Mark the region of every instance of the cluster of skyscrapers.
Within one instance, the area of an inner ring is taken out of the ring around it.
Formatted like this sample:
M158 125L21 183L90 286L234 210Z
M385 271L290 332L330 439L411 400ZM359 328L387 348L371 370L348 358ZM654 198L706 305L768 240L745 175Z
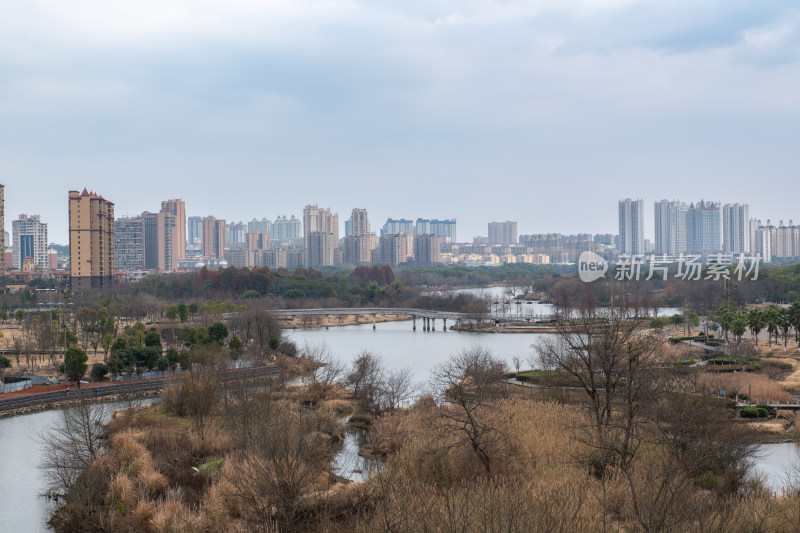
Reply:
M475 237L472 243L457 243L456 220L389 218L377 234L373 231L366 209L356 207L344 223L344 237L339 236L339 215L327 208L306 204L301 218L284 216L229 224L212 216L186 218L186 203L179 198L162 201L158 212L145 211L138 216L115 218L113 203L87 189L69 192L69 270L58 270L58 257L48 243L48 228L39 215L21 215L12 222L12 235L0 231L0 244L6 252L0 257L0 271L19 276L46 271L69 277L75 290L110 286L116 278L134 279L149 272L168 272L205 267L215 269L227 266L280 268L371 265L440 264L485 265L522 262L538 264L575 262L583 251L591 250L611 260L621 255L633 256L652 253L665 255L735 253L761 254L763 260L800 258L800 226L780 222L777 226L751 217L748 204L725 204L703 200L688 204L673 199L654 202L655 237L653 243L644 236L644 201L624 198L618 202L619 234L518 234L516 221L489 222L486 237ZM4 187L0 184L0 227L4 227Z
M684 253L705 255L722 253L729 254L760 254L764 261L775 259L791 259L800 257L800 228L791 221L785 226L782 220L777 227L768 220L765 224L751 216L748 204L726 204L703 200L688 204L675 200L662 200L654 203L654 217L655 239L652 247L647 246L644 237L644 200L625 199L619 201L619 253L627 255L640 255L649 252L674 256Z

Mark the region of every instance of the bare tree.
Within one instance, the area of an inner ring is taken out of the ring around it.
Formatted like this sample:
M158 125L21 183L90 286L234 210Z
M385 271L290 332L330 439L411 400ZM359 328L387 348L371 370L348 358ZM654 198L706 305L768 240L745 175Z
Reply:
M65 408L59 412L57 421L43 431L39 437L43 447L41 467L47 472L50 492L56 494L64 494L69 487L73 486L94 459L102 453L102 441L104 434L103 424L107 422L109 413L105 404L85 402Z
M325 398L335 384L340 378L343 372L343 367L339 359L330 351L329 347L325 344L312 345L306 344L301 351L312 364L312 368L307 374L306 379L309 386L309 392L313 401L317 401Z
M437 400L437 430L447 437L456 436L456 445L466 445L472 450L488 475L492 473L493 452L504 445L503 424L497 417L497 411L490 406L493 402L505 394L502 382L505 376L505 363L493 357L489 350L479 347L462 351L434 369L431 379L435 399Z
M288 531L302 524L306 515L302 512L318 482L320 476L329 465L331 451L319 429L327 423L320 412L296 407L287 403L276 403L263 410L264 416L253 417L249 432L249 445L245 452L238 452L227 465L226 472L230 482L227 497L238 504L242 512L242 518L254 529L264 531Z
M403 369L395 369L388 371L382 383L381 392L381 402L382 410L392 411L399 408L412 399L416 391L416 387L412 380L412 374L410 369L405 368Z

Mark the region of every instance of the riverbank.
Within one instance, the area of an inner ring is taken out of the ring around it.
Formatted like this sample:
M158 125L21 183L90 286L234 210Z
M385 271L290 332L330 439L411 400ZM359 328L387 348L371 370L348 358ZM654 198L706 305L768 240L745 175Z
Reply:
M293 321L292 317L282 316L277 317L284 329L305 329L325 327L331 327L348 326L366 324L373 324L373 317L371 314L355 314L351 315L329 315L326 323L326 315L298 315ZM391 315L377 314L374 318L374 323L380 323L404 321L410 320L413 317L406 315Z

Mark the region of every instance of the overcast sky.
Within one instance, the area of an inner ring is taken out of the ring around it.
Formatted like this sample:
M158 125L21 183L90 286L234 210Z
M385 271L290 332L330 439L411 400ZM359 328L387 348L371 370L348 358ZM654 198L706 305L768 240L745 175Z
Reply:
M520 233L617 232L617 199L628 196L644 198L648 237L652 232L653 201L664 198L750 202L752 216L799 221L800 137L800 11L796 0L535 0L531 1L411 0L388 1L222 0L0 0L0 182L6 185L6 228L19 213L40 214L49 225L51 242L67 242L67 190L88 187L116 203L117 216L158 210L161 199L183 197L189 215L212 215L232 221L301 213L305 203L317 203L339 212L342 229L352 207L366 207L375 230L389 217L457 218L460 241L485 234L488 220L518 220Z

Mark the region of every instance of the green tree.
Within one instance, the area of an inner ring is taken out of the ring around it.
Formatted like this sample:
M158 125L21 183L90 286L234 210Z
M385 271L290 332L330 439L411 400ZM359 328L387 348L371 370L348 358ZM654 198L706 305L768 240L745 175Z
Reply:
M185 303L180 303L177 307L177 312L181 322L183 323L187 320L189 316L189 312L188 308Z
M244 344L238 336L234 335L231 338L228 344L228 347L231 353L232 359L237 359L243 352L244 348Z
M784 347L786 351L788 340L788 333L791 328L792 324L790 312L790 308L781 308L778 314L778 325L782 333L784 341Z
M26 313L24 309L19 309L15 312L14 316L17 322L21 323L25 318L26 317Z
M228 328L225 324L220 322L216 322L209 328L208 335L210 342L216 342L222 344L224 340L228 336L229 332Z
M698 327L700 323L699 315L695 312L692 312L687 315L686 325L687 324L688 335L691 336L692 328Z
M87 371L88 367L88 357L84 351L77 347L70 347L66 352L63 365L63 372L67 377L68 380L76 382L83 378Z
M146 333L145 337L144 342L145 347L156 347L160 349L162 346L162 342L160 334L156 330L151 330Z
M189 304L188 306L188 310L191 316L194 316L198 314L199 310L199 306L198 304L193 302L194 303Z
M100 363L93 363L90 374L93 381L102 381L109 371L107 365Z
M110 349L114 342L114 336L109 333L105 333L102 339L101 345L104 351L104 362L107 362L108 357Z
M169 305L166 310L165 315L166 318L171 321L175 321L179 316L178 310L176 305Z
M791 323L795 330L795 339L796 343L800 344L800 302L796 301L789 307L789 319Z
M280 338L276 335L274 335L269 338L268 343L269 348L274 352L276 350L280 347Z
M761 330L763 330L764 326L763 314L761 310L754 308L749 311L747 315L747 320L748 326L751 332L752 337L757 341L758 336Z
M731 321L731 331L736 339L736 343L740 345L742 335L746 332L747 328L747 316L745 312L741 311L737 311L734 315Z
M779 308L773 304L764 309L763 318L765 326L768 332L768 345L771 350L772 337L774 334L777 343L777 334L779 326Z

